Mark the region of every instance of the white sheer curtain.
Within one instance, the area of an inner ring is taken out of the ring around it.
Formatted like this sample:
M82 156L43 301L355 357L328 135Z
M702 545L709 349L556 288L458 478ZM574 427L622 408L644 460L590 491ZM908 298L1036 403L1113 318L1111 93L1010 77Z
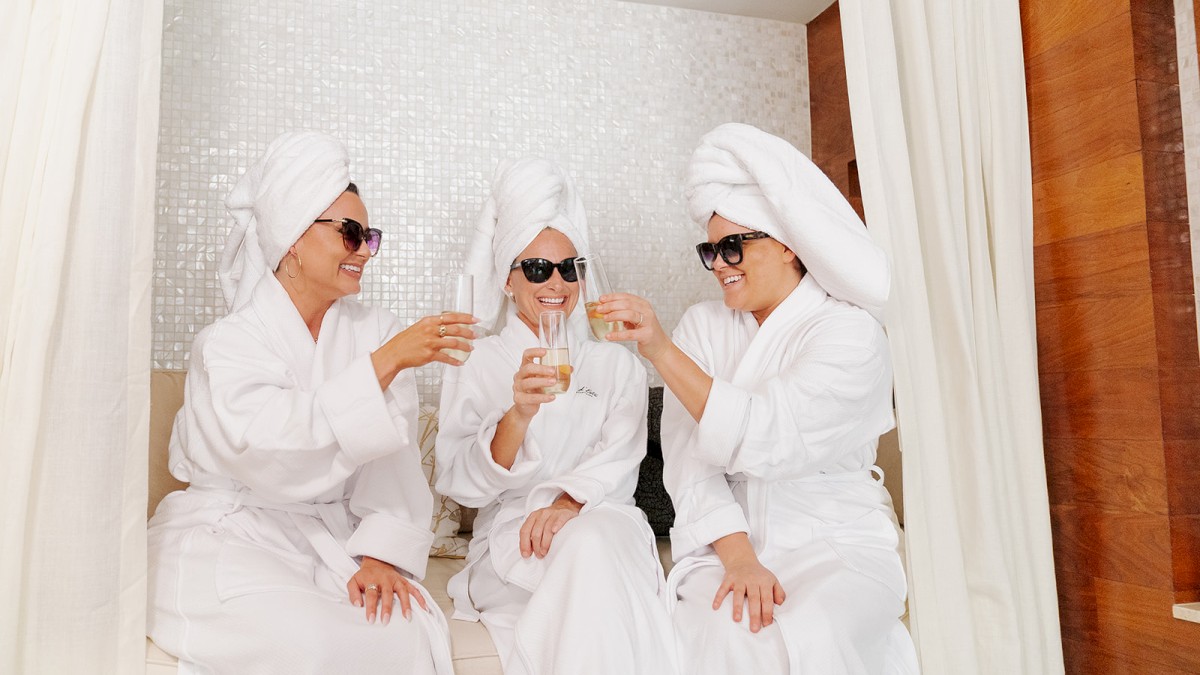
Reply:
M145 670L145 533L155 161L161 57L162 0L4 0L0 12L0 282L0 564L0 673L136 673Z
M1037 376L1033 288L1031 180L1021 32L1017 0L841 0L840 6L853 127L867 222L894 262L894 283L887 324L896 368L896 393L904 467L907 551L912 589L912 624L925 673L1057 673L1063 670L1042 441Z

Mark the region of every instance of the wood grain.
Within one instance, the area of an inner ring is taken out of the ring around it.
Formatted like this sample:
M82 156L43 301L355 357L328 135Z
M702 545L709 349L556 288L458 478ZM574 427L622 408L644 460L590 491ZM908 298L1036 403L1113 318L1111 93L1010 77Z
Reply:
M1033 185L1033 197L1035 220L1034 244L1039 245L1123 227L1146 221L1146 210L1142 197L1145 187L1141 152L1129 152L1055 176L1039 180Z
M1200 515L1172 515L1170 519L1171 540L1174 574L1174 592L1191 592L1200 591Z
M1154 369L1125 369L1040 373L1040 381L1044 438L1161 440L1162 429L1159 414L1158 370Z
M1141 144L1135 82L1116 82L1099 93L1080 100L1069 92L1061 92L1072 102L1043 116L1030 120L1030 137L1033 181L1037 182L1140 150Z
M1200 341L1197 336L1196 303L1195 295L1188 293L1154 293L1155 330L1157 358L1160 367L1165 369L1194 368L1200 366ZM1197 492L1200 492L1200 483L1197 483Z
M1153 296L1148 294L1038 307L1036 317L1037 323L1039 371L1044 374L1050 372L1126 369L1152 369L1157 367L1154 330L1146 330L1154 324Z
M1168 499L1167 464L1159 441L1053 439L1045 440L1047 478L1051 504L1091 507L1095 509L1167 516L1169 505Z
M1026 71L1029 110L1031 118L1039 118L1068 105L1073 101L1089 97L1110 89L1116 82L1132 82L1135 78L1134 52L1131 48L1133 33L1130 14L1123 12L1088 31L1075 36L1027 60Z
M1089 578L1071 572L1060 565L1058 575L1060 602L1060 612L1064 633L1071 638L1102 647L1108 653L1124 655L1149 663L1195 673L1200 662L1200 624L1174 619L1170 612L1175 597L1171 591L1149 588L1098 578ZM1155 670L1139 672L1159 673Z
M1200 368L1164 368L1159 371L1162 424L1162 437L1166 440L1188 440L1200 438Z
M1100 645L1064 637L1063 643L1066 672L1070 675L1144 675L1148 674L1159 675L1195 675L1195 670L1184 670L1126 655L1117 654L1105 649Z
M1143 11L1139 8L1131 12L1131 20L1133 32L1134 54L1137 65L1137 76L1139 80L1158 82L1166 84L1178 84L1175 24L1173 7L1169 14L1158 11Z
M1020 5L1024 47L1026 60L1090 30L1112 18L1130 11L1129 0L1093 0L1087 3L1065 2L1058 0L1024 0Z
M1152 292L1150 273L1148 268L1149 254L1144 226L1139 223L1116 230L1063 240L1035 247L1034 252L1035 298L1039 308L1059 304L1148 294Z
M1200 515L1200 491L1194 488L1200 484L1200 440L1189 439L1187 440L1169 440L1164 443L1164 451L1167 476L1168 497L1170 513L1176 515Z
M1172 591L1171 534L1169 518L1163 515L1098 510L1090 507L1069 505L1055 505L1050 507L1056 564L1092 577L1117 581L1168 591Z

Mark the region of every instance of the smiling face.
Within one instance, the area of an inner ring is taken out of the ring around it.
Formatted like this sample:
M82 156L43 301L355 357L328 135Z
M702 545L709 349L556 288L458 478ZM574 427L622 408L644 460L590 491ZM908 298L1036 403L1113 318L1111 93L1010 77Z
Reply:
M348 251L344 243L340 223L314 223L293 245L285 259L290 270L296 277L287 279L299 292L315 300L332 301L345 296L359 293L361 289L360 280L371 254L365 240L356 251ZM317 219L352 219L361 223L364 228L369 226L366 208L358 194L345 191ZM293 257L292 251L298 256L300 263Z
M522 270L519 268L510 272L504 290L512 294L519 318L536 334L538 330L538 320L541 313L548 310L562 310L569 316L576 304L578 297L578 283L564 281L557 267L544 283L532 283L527 280ZM567 237L557 230L545 229L515 258L514 264L529 258L543 258L555 263L577 256L576 249Z
M737 265L729 265L719 254L714 261L712 272L722 288L725 305L732 309L751 312L760 324L795 288L801 277L794 253L775 239L764 238L742 241L743 258ZM743 234L755 231L736 224L714 213L708 224L708 241L714 243L731 234Z

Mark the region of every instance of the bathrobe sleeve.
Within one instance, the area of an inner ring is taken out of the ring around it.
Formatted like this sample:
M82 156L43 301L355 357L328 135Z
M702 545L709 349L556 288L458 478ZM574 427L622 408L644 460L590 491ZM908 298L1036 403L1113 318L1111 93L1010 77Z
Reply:
M664 484L671 497L675 510L675 521L670 533L672 557L677 562L687 556L704 554L716 539L738 532L751 532L744 512L733 496L724 466L709 461L693 452L700 439L700 427L669 388L665 389L661 429L664 460ZM712 343L697 338L706 332L697 325L697 312L691 309L683 318L673 337L673 341L706 372L712 373Z
M639 466L646 453L648 392L646 370L631 353L616 345L595 345L589 359L603 354L612 361L607 367L612 375L610 382L616 390L609 399L600 437L584 452L584 460L571 470L536 486L529 494L526 504L526 513L548 506L564 492L582 504L585 512L604 502L632 505L638 477Z
M892 371L882 327L863 310L849 309L825 318L806 335L789 364L779 373L744 389L718 378L714 382L690 450L700 461L751 477L780 479L799 478L824 470L834 471L861 468L864 448L874 448L879 436L894 425L890 400Z
M503 386L505 382L510 382L516 367L499 343L499 335L476 341L473 356L461 367L443 367L443 383L439 409L439 431L436 442L436 490L466 507L480 508L491 503L507 490L524 486L537 471L542 459L541 448L528 433L511 468L505 469L493 460L490 449L500 420L513 403L511 389Z
M310 500L347 479L359 466L396 451L415 435L415 425L403 415L393 415L396 405L381 391L368 353L355 358L346 368L312 389L301 388L269 339L255 333L248 325L225 323L211 326L193 351L194 365L204 371L188 394L208 399L191 406L195 426L204 431L188 442L205 442L210 455L222 474L245 484L261 497L285 503ZM396 388L406 387L404 378L397 378Z
M362 466L349 492L349 509L362 520L346 545L347 553L353 556L370 556L390 563L419 579L424 577L434 535L429 527L433 508L433 497L421 467L421 454L417 437L419 397L413 371L409 369L399 372L383 395L393 428L406 434L395 450ZM403 328L393 314L381 312L381 345ZM377 392L378 380L373 380Z

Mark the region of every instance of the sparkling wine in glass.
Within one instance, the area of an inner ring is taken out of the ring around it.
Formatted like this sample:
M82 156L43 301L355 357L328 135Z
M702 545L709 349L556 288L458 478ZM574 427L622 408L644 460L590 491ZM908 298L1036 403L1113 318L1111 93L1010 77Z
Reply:
M580 290L591 331L596 339L603 342L610 332L626 330L625 322L620 321L609 322L604 320L598 310L599 300L601 296L612 292L604 267L598 255L593 254L576 258L575 265L580 286Z
M544 389L545 394L557 394L566 392L570 386L571 366L568 348L566 314L559 310L543 311L539 317L539 346L547 350L538 363L556 368L556 383Z
M442 314L451 312L473 314L473 275L462 273L447 275ZM471 352L458 349L444 348L442 352L465 363ZM465 344L467 340L458 336L457 340ZM465 326L470 330L470 324L457 324Z

